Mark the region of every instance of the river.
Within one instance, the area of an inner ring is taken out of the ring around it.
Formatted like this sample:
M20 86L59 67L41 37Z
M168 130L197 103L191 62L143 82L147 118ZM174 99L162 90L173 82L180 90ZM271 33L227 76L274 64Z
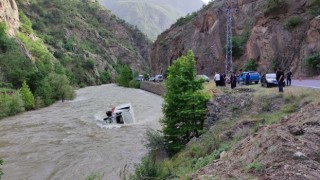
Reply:
M81 180L93 173L97 173L104 176L102 179L113 180L120 179L120 171L125 170L131 173L135 163L140 162L140 159L148 152L142 142L144 138L145 132L147 128L157 129L161 128L159 120L162 116L161 108L163 101L161 97L142 90L119 87L113 84L99 86L89 87L77 90L77 96L73 101L58 102L51 106L41 109L27 112L0 120L0 159L4 159L4 164L2 168L4 173L3 179L14 180L30 179L35 180L52 179ZM136 122L117 126L107 125L102 120L105 116L106 110L110 110L114 105L117 105L130 102L133 107Z

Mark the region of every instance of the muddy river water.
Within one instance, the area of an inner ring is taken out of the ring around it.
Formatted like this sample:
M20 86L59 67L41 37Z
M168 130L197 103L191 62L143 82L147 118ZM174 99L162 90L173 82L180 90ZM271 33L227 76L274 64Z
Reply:
M112 84L85 88L77 90L77 96L73 101L58 102L49 107L38 110L26 112L18 115L0 120L0 158L4 160L4 164L2 168L4 173L3 179L13 180L28 179L42 180L45 179L78 179L84 179L89 175L96 172L103 176L103 179L115 180L120 179L119 173L123 170L132 171L134 164L138 162L148 152L141 141L144 139L145 131L149 128L156 129L160 129L159 119L162 117L161 107L163 100L161 97L138 89L126 89ZM105 116L106 110L110 110L114 105L124 104L122 103L131 103L134 111L136 121L132 124L118 125L106 125L102 120Z

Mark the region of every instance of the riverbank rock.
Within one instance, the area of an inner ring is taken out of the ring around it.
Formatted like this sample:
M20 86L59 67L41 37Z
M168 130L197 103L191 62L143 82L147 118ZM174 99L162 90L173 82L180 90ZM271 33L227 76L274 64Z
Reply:
M252 102L252 98L254 90L252 89L250 90L246 88L240 88L236 90L229 94L218 95L212 100L207 103L207 119L204 124L204 127L208 129L209 128L213 125L216 121L224 119L231 118L238 115L243 111L246 111L250 109Z

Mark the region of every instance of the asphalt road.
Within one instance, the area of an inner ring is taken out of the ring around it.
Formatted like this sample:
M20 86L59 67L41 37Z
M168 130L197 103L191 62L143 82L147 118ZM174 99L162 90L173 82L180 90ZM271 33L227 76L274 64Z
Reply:
M292 85L295 86L304 87L313 88L320 89L320 80L292 80Z

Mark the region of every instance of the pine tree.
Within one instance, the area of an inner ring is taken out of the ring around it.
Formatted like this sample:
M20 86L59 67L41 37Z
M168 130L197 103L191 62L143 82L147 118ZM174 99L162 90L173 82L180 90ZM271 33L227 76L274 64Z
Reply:
M184 147L187 142L193 137L199 137L200 132L203 128L203 124L205 119L206 103L208 101L209 97L201 92L203 80L196 80L195 63L194 56L192 51L189 51L187 56L183 56L174 62L173 65L168 68L168 76L165 83L166 89L166 93L164 97L164 103L163 107L164 117L162 121L164 137L170 154L174 154Z
M35 102L34 97L27 83L25 82L27 81L24 81L20 90L20 93L24 102L25 108L27 110L33 109L35 105Z

